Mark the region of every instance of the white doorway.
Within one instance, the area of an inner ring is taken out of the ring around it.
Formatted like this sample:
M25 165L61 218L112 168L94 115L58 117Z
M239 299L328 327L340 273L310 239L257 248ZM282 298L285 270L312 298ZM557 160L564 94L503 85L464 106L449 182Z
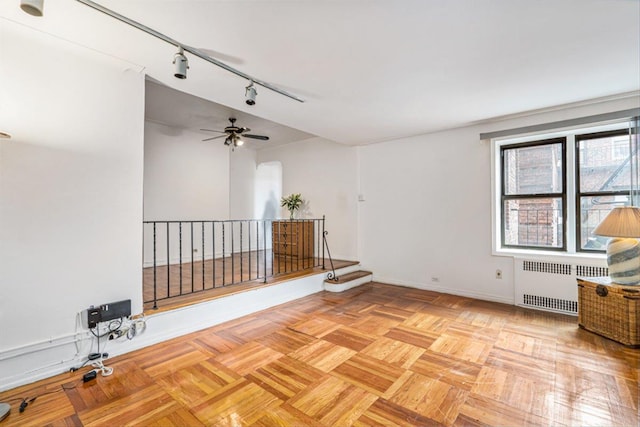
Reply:
M261 163L257 166L255 187L254 214L256 219L275 219L279 217L280 209L280 200L282 196L282 166L279 161Z
M282 167L281 163L276 161L258 164L256 172L255 179L254 206L254 215L255 219L270 220L277 219L280 215L280 202L282 195ZM267 249L272 248L272 242L271 223L269 220L265 225L265 237Z

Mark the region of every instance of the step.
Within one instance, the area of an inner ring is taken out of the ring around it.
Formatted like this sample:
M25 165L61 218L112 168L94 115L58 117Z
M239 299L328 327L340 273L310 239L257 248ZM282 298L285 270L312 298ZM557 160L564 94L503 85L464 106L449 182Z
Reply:
M360 270L352 272L337 277L337 280L326 279L324 282L324 290L331 292L342 292L372 281L372 272Z

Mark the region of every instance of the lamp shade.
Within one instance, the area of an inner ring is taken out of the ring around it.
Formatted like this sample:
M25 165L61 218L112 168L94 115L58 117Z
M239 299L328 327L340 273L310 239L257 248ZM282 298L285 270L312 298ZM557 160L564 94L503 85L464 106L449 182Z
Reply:
M640 238L640 207L625 206L623 207L617 207L612 210L598 226L594 229L593 234L601 236L614 237L623 237Z

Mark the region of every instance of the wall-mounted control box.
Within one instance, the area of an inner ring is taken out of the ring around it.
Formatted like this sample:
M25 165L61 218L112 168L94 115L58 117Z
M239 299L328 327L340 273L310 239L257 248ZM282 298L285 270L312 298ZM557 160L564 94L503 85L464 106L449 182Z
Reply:
M82 312L83 318L83 324L87 326L90 329L95 328L100 322L104 322L120 318L129 317L131 314L131 300L124 300L116 302L101 305L97 307L92 307Z

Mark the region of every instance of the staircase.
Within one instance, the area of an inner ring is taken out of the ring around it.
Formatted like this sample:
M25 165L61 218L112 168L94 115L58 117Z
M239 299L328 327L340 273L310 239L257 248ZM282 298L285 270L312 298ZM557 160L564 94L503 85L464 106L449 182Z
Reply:
M326 279L324 282L324 290L331 292L342 292L372 281L372 272L361 270L349 272L336 277L336 279Z

